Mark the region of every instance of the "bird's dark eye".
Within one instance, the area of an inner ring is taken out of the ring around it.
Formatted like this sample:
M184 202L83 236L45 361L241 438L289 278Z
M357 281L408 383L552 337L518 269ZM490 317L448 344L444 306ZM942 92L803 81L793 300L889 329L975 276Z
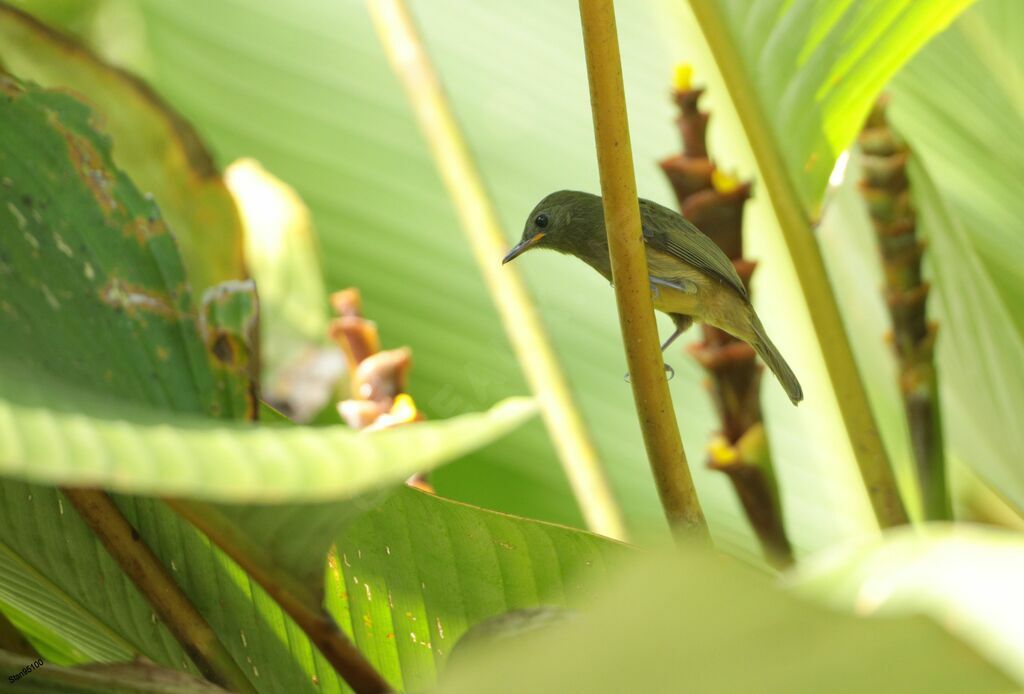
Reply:
M547 215L543 214L538 214L534 221L535 225L539 228L545 228L548 224L548 219Z

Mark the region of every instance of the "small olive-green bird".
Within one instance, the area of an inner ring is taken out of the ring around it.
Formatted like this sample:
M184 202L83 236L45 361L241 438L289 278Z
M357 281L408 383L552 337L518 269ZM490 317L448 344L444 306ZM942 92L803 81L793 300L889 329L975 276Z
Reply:
M639 204L654 306L671 317L677 328L661 347L663 351L696 320L715 326L750 344L775 375L794 404L803 399L802 389L795 375L769 338L750 302L748 294L731 261L713 241L678 213L651 201L640 199ZM559 191L546 196L532 211L526 223L521 240L504 258L503 265L532 248L548 248L580 258L611 282L612 276L601 197L579 191Z

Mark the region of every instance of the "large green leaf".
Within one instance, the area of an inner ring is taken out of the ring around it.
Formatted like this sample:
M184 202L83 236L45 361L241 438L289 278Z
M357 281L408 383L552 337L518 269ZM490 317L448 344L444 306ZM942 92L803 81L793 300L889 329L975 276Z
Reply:
M0 104L0 244L3 250L3 310L0 314L0 455L5 473L69 484L106 484L114 488L173 495L203 488L241 489L231 478L256 491L254 498L283 498L279 484L311 499L327 488L326 497L349 497L403 476L436 455L436 462L465 445L481 445L500 429L529 414L530 405L511 403L491 421L469 419L408 426L377 437L341 428L258 427L200 418L202 412L229 414L230 408L218 407L222 383L240 375L217 366L205 350L174 241L154 207L110 161L109 142L92 128L89 110L69 95L26 86L3 76ZM193 669L184 653L64 499L54 490L6 480L0 483L0 551L4 556L0 600L64 636L71 645L98 661L121 660L138 653L171 667ZM123 498L118 503L134 528L163 562L256 685L301 692L319 678L326 688L339 686L331 669L290 619L225 556L162 505L151 500ZM263 530L288 528L288 518L256 514ZM296 468L312 474L303 481L286 481ZM222 483L210 485L210 473Z
M66 385L45 372L26 370L22 364L0 356L0 474L43 483L102 486L116 491L240 502L310 501L351 498L382 485L398 483L413 473L429 469L489 443L527 419L535 412L531 400L509 399L487 413L462 415L449 420L416 424L364 435L340 425L327 427L255 426L173 414L152 408L134 406Z
M616 561L640 555L628 554L625 546L586 532L486 511L405 488L382 505L364 515L337 537L337 555L333 557L327 572L327 604L333 615L380 672L400 690L417 691L434 685L454 647L466 630L482 620L512 610L539 606L581 608L595 598L599 584L607 580Z
M859 614L887 617L911 614L928 615L976 647L1018 680L1024 683L1024 606L1018 598L1020 585L1024 578L1024 541L1019 533L981 526L934 525L925 529L892 531L882 538L829 551L813 558L789 581L802 592L815 597L839 609L854 610Z
M706 37L709 43L726 42L739 59L756 92L752 96L769 126L805 209L815 209L822 198L828 177L839 154L852 143L877 95L893 75L927 41L975 0L934 0L924 3L913 0L867 0L834 2L818 0L692 0L694 5L711 6L722 19L726 34Z
M1015 182L1024 176L1024 141L1011 135L1024 125L1024 6L1013 0L985 0L970 10L909 63L891 84L893 122L912 146L916 157L924 163L953 216L962 222L1005 304L1020 307L1024 302L1024 236L1019 231L1024 205ZM1024 314L1016 310L1011 316L1018 332L1024 331Z
M584 691L589 692L733 692L756 691L815 692L1001 692L1014 688L1011 680L931 621L919 618L865 620L823 609L778 589L766 578L730 560L690 549L682 556L648 556L601 596L589 611L543 632L510 639L454 668L444 682L446 692Z
M23 85L0 74L0 233L3 255L0 259L0 375L4 382L3 397L62 403L65 410L77 410L65 393L49 393L48 383L36 384L37 372L56 374L69 387L119 397L128 407L142 403L180 411L238 418L248 407L229 384L239 377L207 354L198 324L197 313L175 240L151 199L146 199L110 159L110 141L92 127L93 111L69 95ZM0 457L10 459L15 448L10 447Z
M40 481L103 486L122 491L243 500L321 499L351 497L474 449L517 425L533 411L526 402L510 402L487 415L410 426L366 436L345 428L281 428L219 423L213 419L173 416L155 407L195 413L227 414L246 411L227 385L240 377L206 355L175 241L155 209L109 161L109 142L91 130L89 110L68 96L6 82L0 111L0 159L4 181L0 188L0 290L0 473Z
M0 485L0 599L65 637L69 643L99 663L123 661L141 655L165 666L198 674L194 666L151 607L104 549L59 490L4 480ZM205 538L156 501L120 497L117 504L148 547L152 549L258 690L299 692L339 691L343 688L334 671L296 625L264 591Z

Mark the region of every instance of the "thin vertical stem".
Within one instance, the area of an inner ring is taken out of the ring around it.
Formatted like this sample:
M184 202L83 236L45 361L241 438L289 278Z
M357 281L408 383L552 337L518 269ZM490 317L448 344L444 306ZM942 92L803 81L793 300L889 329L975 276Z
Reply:
M924 277L922 268L926 245L917 235L917 215L910 201L910 183L906 170L911 152L898 134L890 127L887 116L888 99L883 95L876 103L859 138L863 176L860 187L876 232L885 278L884 294L892 322L892 342L900 373L899 380L922 499L925 518L929 520L952 520L952 508L947 477L938 377L934 361L934 351L938 325L928 320L927 309L930 286Z
M428 57L406 6L402 0L368 0L368 6L385 50L406 91L456 209L479 266L527 380L538 401L541 413L587 524L591 530L620 540L626 537L625 522L612 494L611 488L534 305L517 270L500 264L508 243L477 168L469 152L435 70Z
M612 0L579 0L588 73L597 153L615 292L635 403L649 460L664 510L670 524L679 535L707 536L707 529L688 467L669 392L657 333L637 196L614 11Z

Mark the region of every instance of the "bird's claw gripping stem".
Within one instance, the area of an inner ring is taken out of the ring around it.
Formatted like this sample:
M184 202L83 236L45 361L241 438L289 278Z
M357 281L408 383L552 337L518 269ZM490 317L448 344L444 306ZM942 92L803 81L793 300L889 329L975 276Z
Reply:
M668 363L663 364L665 371L667 375L667 380L671 380L674 378L675 372L674 368ZM631 382L630 375L628 371L624 375L624 381L628 383Z

